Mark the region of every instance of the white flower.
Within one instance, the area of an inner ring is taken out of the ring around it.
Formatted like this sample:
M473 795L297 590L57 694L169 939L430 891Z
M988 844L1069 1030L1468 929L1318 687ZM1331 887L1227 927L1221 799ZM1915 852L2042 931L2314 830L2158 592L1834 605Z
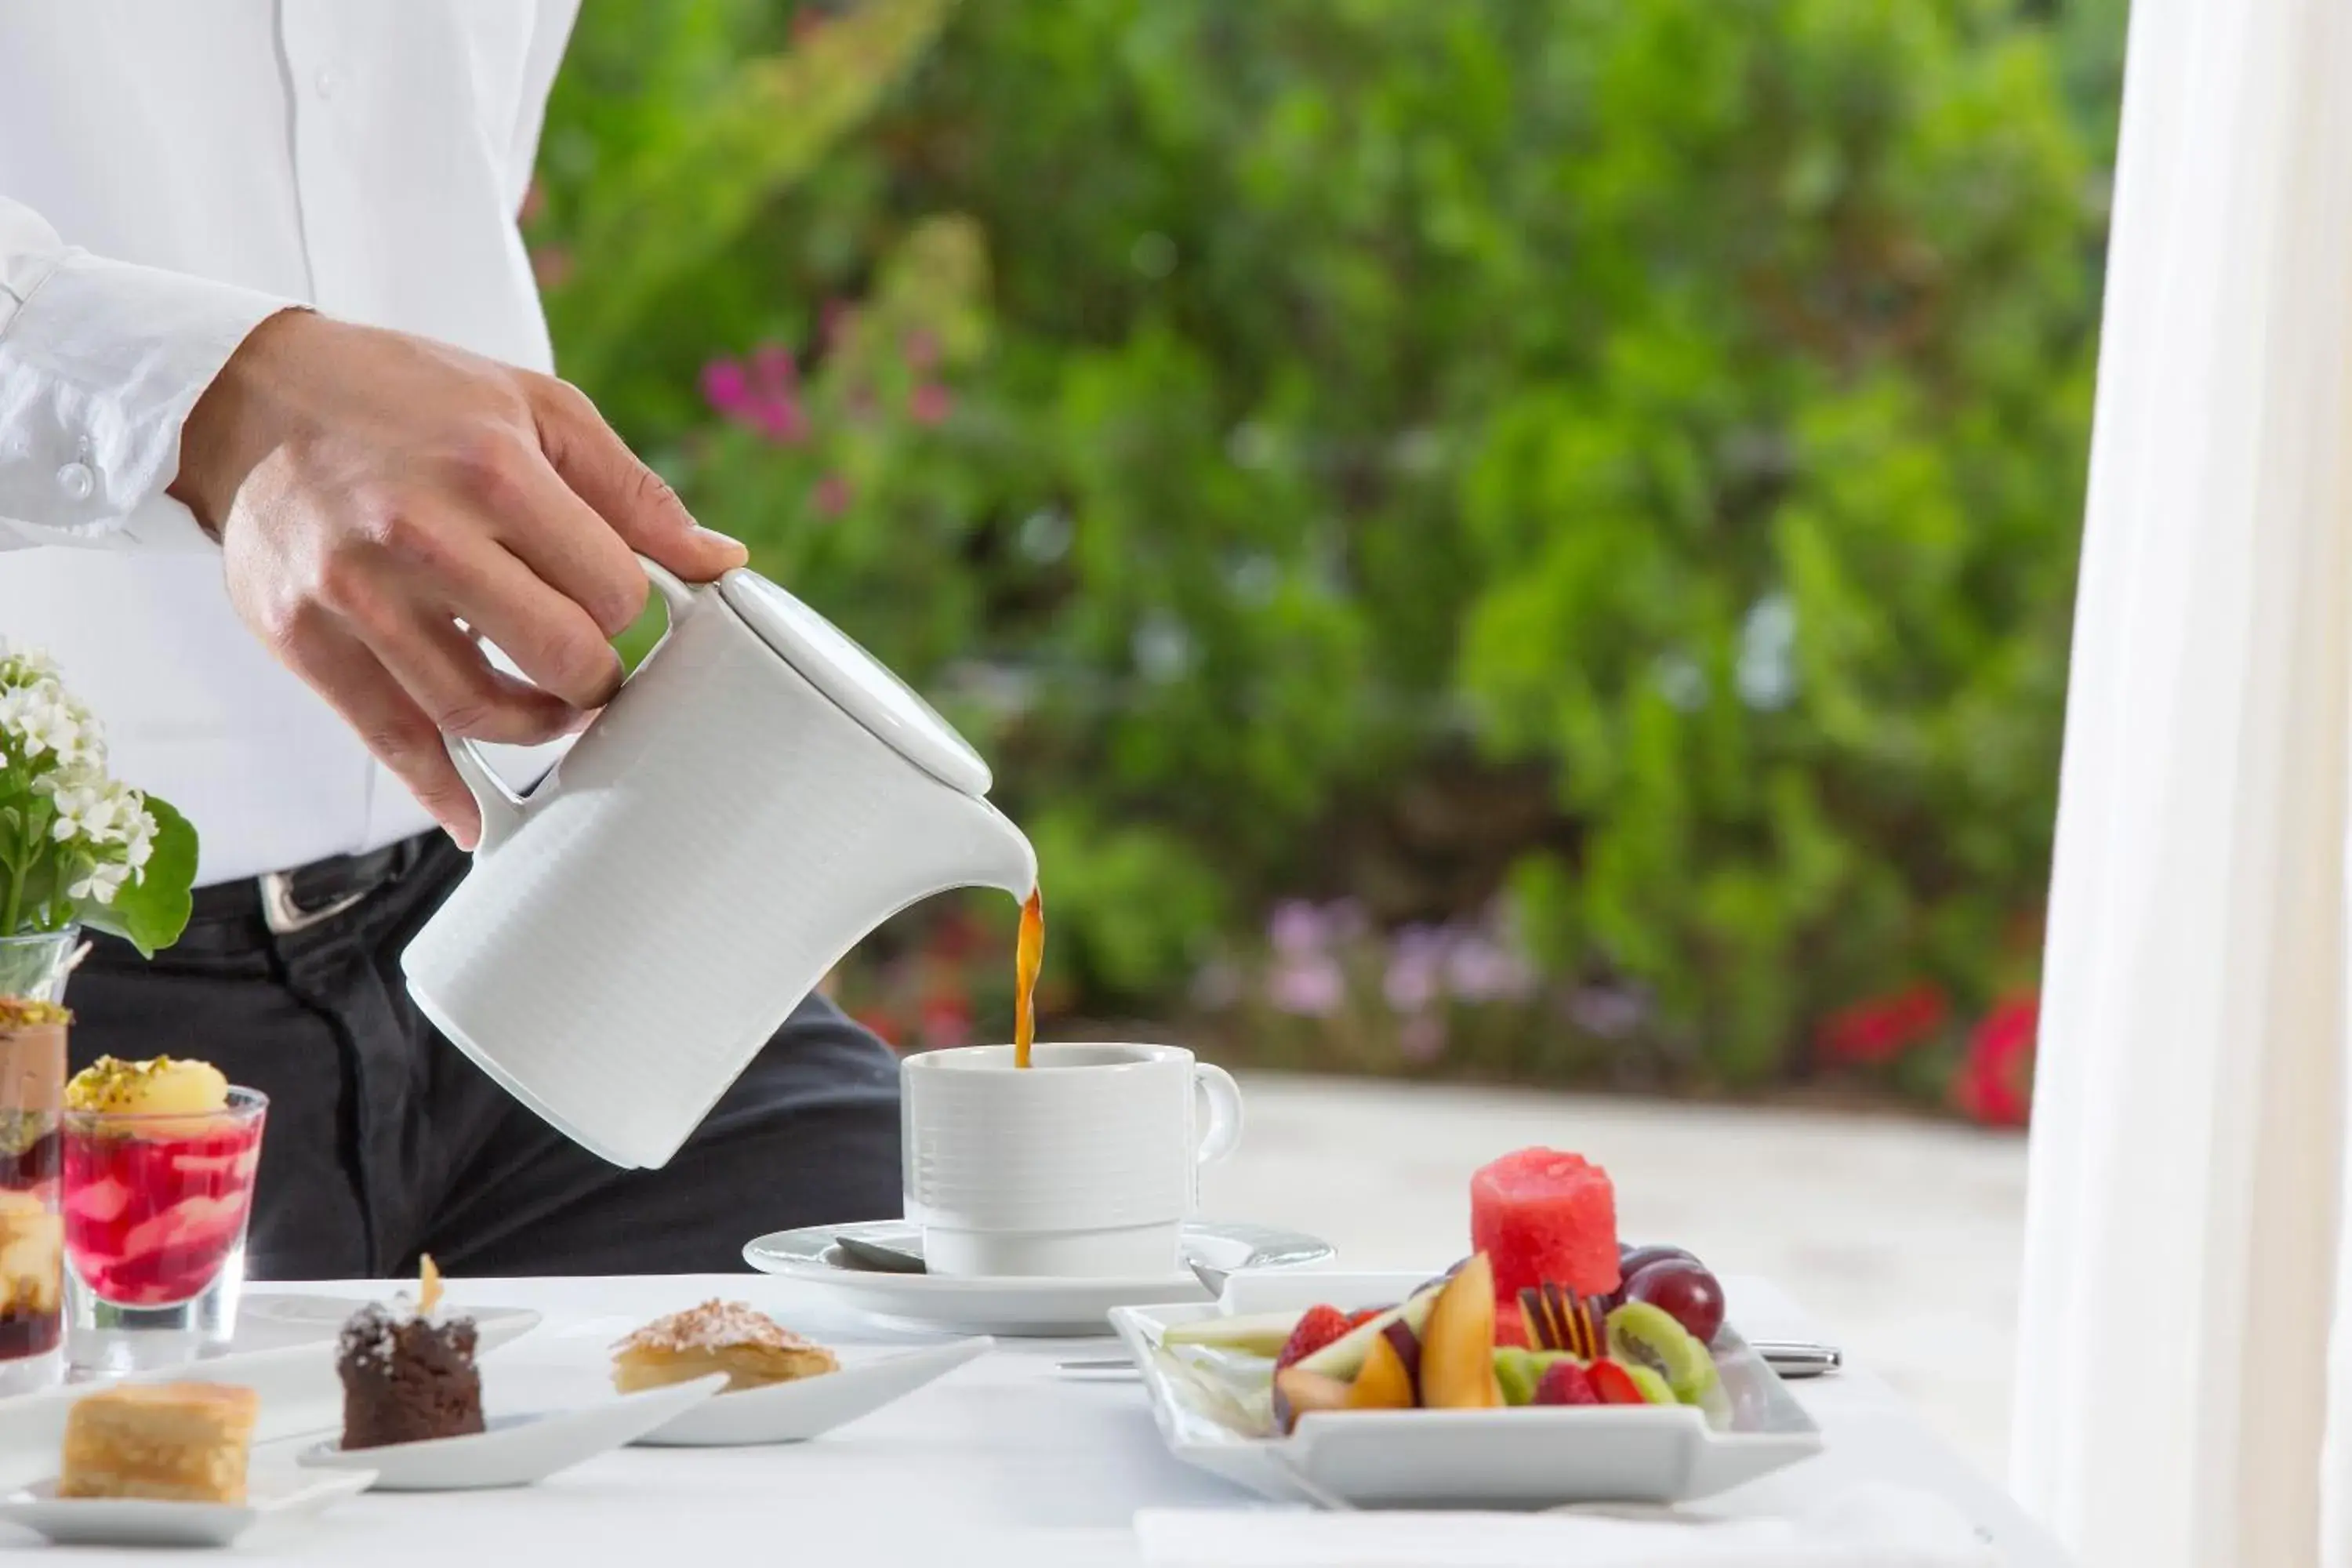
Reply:
M103 754L100 731L92 716L52 679L33 685L12 687L0 693L0 738L14 738L27 763L50 753L58 765L100 761Z
M0 687L27 687L45 681L57 681L61 678L58 668L46 650L37 647L17 647L0 638Z
M130 875L130 868L121 863L99 862L91 865L86 874L68 886L68 896L77 900L90 899L102 905L111 904L118 891Z

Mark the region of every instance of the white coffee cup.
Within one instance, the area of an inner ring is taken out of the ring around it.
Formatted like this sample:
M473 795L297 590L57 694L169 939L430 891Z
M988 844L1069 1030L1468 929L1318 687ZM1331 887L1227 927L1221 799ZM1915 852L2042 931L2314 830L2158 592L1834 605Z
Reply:
M1017 1068L1011 1046L967 1047L911 1055L901 1063L905 1216L920 1226L929 1271L950 1276L1156 1278L1181 1272L1181 1225L1197 1207L1200 1168L1230 1155L1239 1141L1243 1121L1239 1091L1230 1075L1176 1046L1118 1043L1038 1044L1028 1069Z

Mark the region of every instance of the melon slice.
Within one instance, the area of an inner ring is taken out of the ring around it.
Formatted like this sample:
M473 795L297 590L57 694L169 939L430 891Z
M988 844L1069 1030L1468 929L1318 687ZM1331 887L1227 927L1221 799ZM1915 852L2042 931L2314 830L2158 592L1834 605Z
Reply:
M1605 1171L1579 1155L1538 1147L1507 1154L1474 1173L1471 1184L1472 1246L1490 1258L1496 1290L1507 1299L1515 1299L1521 1288L1554 1283L1589 1297L1607 1296L1620 1286L1613 1187Z
M1171 1325L1162 1336L1164 1343L1171 1345L1195 1345L1274 1358L1279 1354L1303 1313L1299 1311L1210 1317L1195 1321Z

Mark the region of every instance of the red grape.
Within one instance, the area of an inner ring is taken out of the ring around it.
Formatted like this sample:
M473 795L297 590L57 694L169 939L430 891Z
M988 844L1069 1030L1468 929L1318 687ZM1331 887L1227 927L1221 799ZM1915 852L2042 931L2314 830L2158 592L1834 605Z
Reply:
M1696 1255L1682 1247L1664 1245L1647 1245L1632 1247L1621 1247L1620 1267L1622 1278L1627 1279L1654 1263L1672 1259L1684 1259L1697 1262Z
M1622 1289L1625 1300L1649 1302L1669 1314L1703 1344L1711 1343L1722 1325L1725 1315L1725 1300L1721 1286L1714 1275L1695 1259L1685 1257L1662 1258L1645 1265L1629 1278Z

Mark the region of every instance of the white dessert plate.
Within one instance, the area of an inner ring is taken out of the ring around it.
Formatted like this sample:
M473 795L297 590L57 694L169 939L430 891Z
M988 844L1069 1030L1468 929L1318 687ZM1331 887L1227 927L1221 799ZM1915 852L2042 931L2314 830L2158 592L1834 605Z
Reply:
M108 1545L128 1547L225 1547L266 1518L306 1518L366 1489L374 1478L372 1471L356 1470L329 1475L257 1468L249 1476L247 1502L233 1504L128 1499L68 1499L56 1496L54 1479L41 1481L0 1500L0 1521L32 1531L58 1545Z
M1298 1310L1322 1300L1348 1310L1400 1301L1439 1271L1419 1274L1252 1275L1233 1279L1221 1302L1114 1309L1110 1321L1136 1363L1162 1436L1176 1458L1269 1497L1351 1508L1542 1509L1592 1502L1673 1503L1708 1496L1814 1455L1823 1444L1819 1428L1774 1373L1727 1327L1714 1349L1731 1414L1727 1429L1713 1429L1695 1407L1635 1406L1374 1411L1309 1415L1288 1438L1262 1436L1265 1407L1248 1397L1160 1343L1170 1326L1219 1316Z
M772 1233L746 1244L743 1255L753 1268L793 1280L810 1293L871 1316L928 1328L1011 1336L1087 1336L1110 1332L1106 1315L1113 1307L1208 1300L1208 1292L1190 1272L1135 1279L935 1276L865 1270L845 1264L834 1239L841 1235L920 1255L919 1227L902 1220L820 1226ZM1187 1257L1223 1270L1286 1270L1328 1260L1334 1253L1328 1242L1303 1233L1253 1225L1202 1221L1185 1224L1181 1242Z
M982 1337L844 1365L835 1372L719 1395L697 1405L637 1440L642 1447L735 1447L803 1442L882 1408L987 1352L994 1342Z
M346 1451L336 1442L320 1444L299 1453L296 1463L308 1467L373 1471L373 1489L390 1491L444 1491L501 1489L530 1485L632 1442L712 1396L727 1383L723 1373L615 1398L569 1410L499 1416L488 1420L482 1433Z

